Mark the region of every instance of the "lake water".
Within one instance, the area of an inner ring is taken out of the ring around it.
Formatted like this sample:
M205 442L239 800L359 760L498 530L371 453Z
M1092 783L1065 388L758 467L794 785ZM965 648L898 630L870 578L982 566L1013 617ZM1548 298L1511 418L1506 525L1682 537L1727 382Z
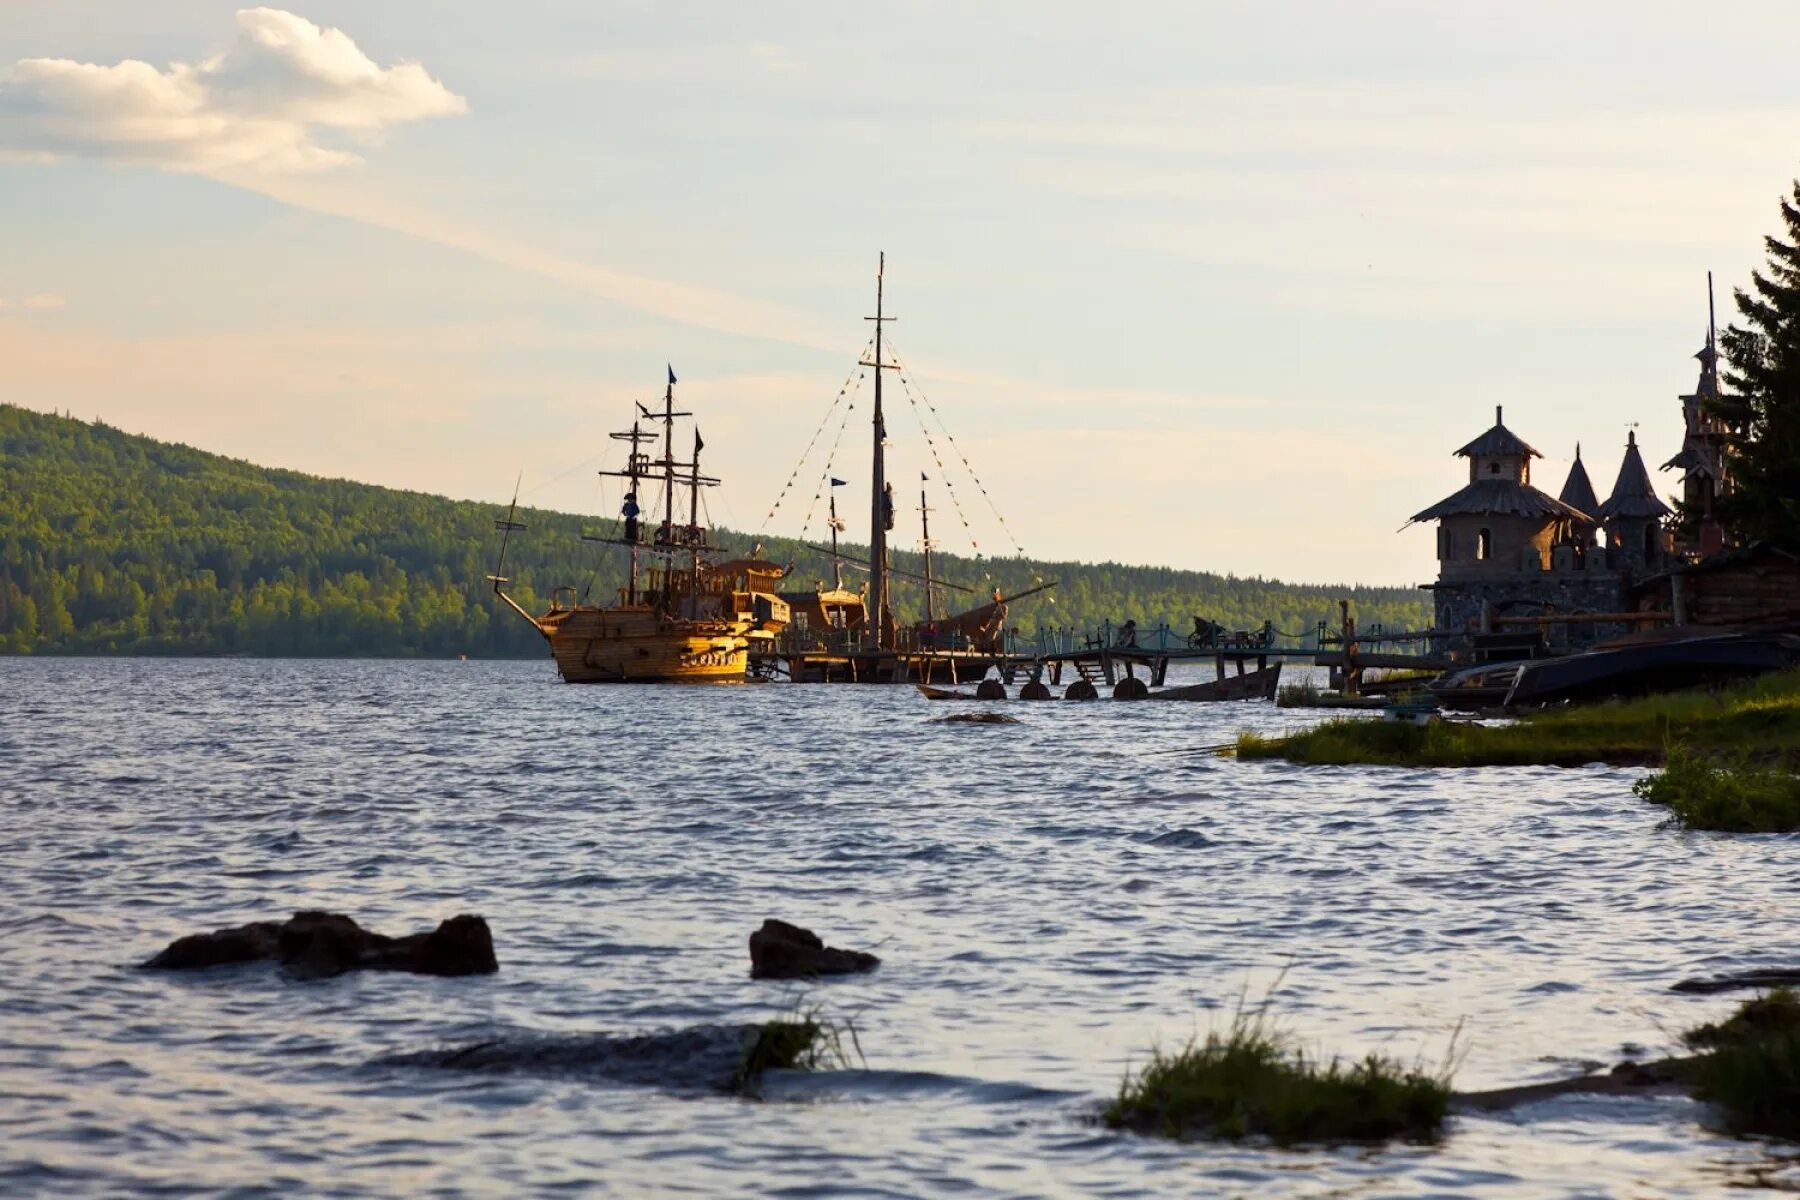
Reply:
M1107 1132L1092 1117L1131 1062L1220 1022L1243 993L1260 998L1280 976L1273 1008L1305 1043L1332 1052L1440 1059L1460 1024L1462 1088L1534 1081L1671 1044L1675 1032L1733 1005L1669 992L1681 977L1794 960L1800 857L1796 839L1674 834L1629 789L1638 772L1608 768L1406 772L1243 763L1184 751L1315 719L1263 705L1010 704L1019 727L957 727L910 689L769 685L706 689L561 686L548 664L0 659L0 1194L1039 1196L1043 1195L1652 1196L1800 1187L1794 1150L1712 1133L1690 1100L1564 1099L1497 1118L1457 1117L1441 1145L1370 1150L1173 1144ZM394 1058L479 1041L645 1032L768 1019L800 1002L854 1021L868 1069L772 1079L761 1102L619 1081L595 1070L455 1071ZM382 932L410 932L464 910L488 917L502 966L498 975L453 980L374 972L303 982L262 964L181 975L133 968L179 934L317 907L341 911ZM768 915L884 957L877 973L806 987L749 980L745 937Z

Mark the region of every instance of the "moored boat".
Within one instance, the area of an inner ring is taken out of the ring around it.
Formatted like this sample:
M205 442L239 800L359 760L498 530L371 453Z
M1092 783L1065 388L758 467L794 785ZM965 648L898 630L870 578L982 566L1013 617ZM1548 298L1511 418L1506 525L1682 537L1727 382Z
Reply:
M517 520L517 499L506 520L497 523L503 534L499 568L490 576L496 595L545 636L561 678L570 683L631 682L733 682L745 679L750 644L772 638L789 623L789 605L777 594L784 569L756 558L717 561L721 551L700 519L699 489L719 484L699 471L703 440L695 429L691 458L675 459L674 420L692 415L673 410L674 373L671 368L661 413L644 410L628 431L610 435L631 445L625 470L600 472L627 480L625 514L617 536L589 536L586 541L628 547L630 569L616 605L586 604L575 599L572 587L555 589L548 611L534 616L505 591L505 540L525 526ZM663 519L650 543L642 539L636 498L644 488L660 484ZM659 434L642 429L644 419L662 424L660 455L644 448L657 445ZM686 524L676 524L678 495L685 489Z

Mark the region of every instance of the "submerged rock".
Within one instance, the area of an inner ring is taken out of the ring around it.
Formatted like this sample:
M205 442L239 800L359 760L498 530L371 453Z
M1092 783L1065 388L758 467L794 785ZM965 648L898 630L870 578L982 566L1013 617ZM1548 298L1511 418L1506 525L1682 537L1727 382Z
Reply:
M749 944L753 978L767 979L814 978L818 976L848 974L869 970L879 965L879 957L869 953L828 947L812 931L772 918L750 935Z
M1016 725L1022 723L1019 718L998 712L985 711L969 713L959 713L937 719L937 723L983 724L990 725Z
M755 1025L702 1025L674 1031L621 1035L599 1033L568 1035L512 1036L463 1046L392 1055L376 1061L383 1065L585 1078L681 1091L733 1091L746 1057L763 1028Z
M488 925L481 916L463 914L444 920L433 931L394 938L365 930L347 915L305 910L284 923L260 922L179 938L141 966L152 969L195 969L274 958L300 975L330 976L354 969L396 970L444 976L494 973L498 968Z
M1788 968L1768 968L1703 979L1690 979L1681 981L1671 987L1674 992L1690 994L1714 994L1725 991L1748 988L1763 988L1800 985L1800 969Z
M1452 1095L1452 1104L1463 1110L1491 1111L1512 1109L1527 1104L1567 1095L1674 1095L1691 1090L1696 1058L1678 1057L1645 1062L1622 1061L1605 1073L1593 1073L1539 1083L1471 1092L1459 1092Z

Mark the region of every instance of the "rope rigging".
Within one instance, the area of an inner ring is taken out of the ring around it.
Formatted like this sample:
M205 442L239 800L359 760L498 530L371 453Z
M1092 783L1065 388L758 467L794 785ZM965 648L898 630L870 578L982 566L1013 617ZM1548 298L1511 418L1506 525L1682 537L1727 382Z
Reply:
M828 483L832 467L844 433L855 410L855 405L853 400L845 409L831 447L826 459L804 518L798 540L804 541L822 495L829 490ZM859 372L856 377L858 387L864 377L863 373Z
M800 473L839 404L845 401L847 395L853 395L852 387L859 387L864 375L859 366L854 368L839 390L808 443L796 462L787 480L782 486L776 499L757 530L758 535L764 533ZM856 358L858 362L867 356L873 341L872 335ZM853 398L849 407L855 407Z
M972 527L956 493L955 486L922 411L910 385L905 370L895 372L918 423L927 446L951 500L953 508L968 537L976 559L980 558L982 553Z
M1019 557L1025 557L1025 551L954 437L949 431L940 413L920 388L918 394L919 400L930 410L945 438L956 452L970 479L981 493ZM898 373L904 385L911 372L889 339L889 352L899 369ZM908 398L912 399L912 388L906 387Z

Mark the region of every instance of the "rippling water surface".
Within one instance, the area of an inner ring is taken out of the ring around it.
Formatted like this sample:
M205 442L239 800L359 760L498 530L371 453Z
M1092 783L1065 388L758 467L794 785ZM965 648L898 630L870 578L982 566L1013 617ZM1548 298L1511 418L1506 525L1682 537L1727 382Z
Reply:
M1668 985L1693 974L1792 960L1800 890L1795 839L1672 834L1629 791L1635 772L1608 768L1408 772L1238 763L1185 750L1312 719L1261 705L1010 704L1019 727L956 727L909 689L567 687L544 664L0 659L0 1193L976 1195L1711 1195L1726 1189L1800 1187L1787 1152L1707 1132L1703 1108L1678 1100L1566 1099L1498 1119L1459 1117L1442 1145L1373 1151L1176 1145L1109 1133L1091 1119L1131 1061L1210 1025L1285 971L1275 1006L1317 1048L1440 1059L1459 1023L1464 1088L1550 1078L1639 1045L1652 1053L1732 1001L1673 995ZM803 999L855 1020L868 1070L774 1079L763 1102L622 1082L579 1069L503 1073L438 1070L398 1056L488 1039L639 1033L767 1019ZM175 976L132 966L178 935L311 907L340 910L383 932L409 932L463 910L485 914L494 929L501 973L467 980L368 972L306 983L261 964ZM801 989L748 979L745 936L773 914L884 957L878 973Z

